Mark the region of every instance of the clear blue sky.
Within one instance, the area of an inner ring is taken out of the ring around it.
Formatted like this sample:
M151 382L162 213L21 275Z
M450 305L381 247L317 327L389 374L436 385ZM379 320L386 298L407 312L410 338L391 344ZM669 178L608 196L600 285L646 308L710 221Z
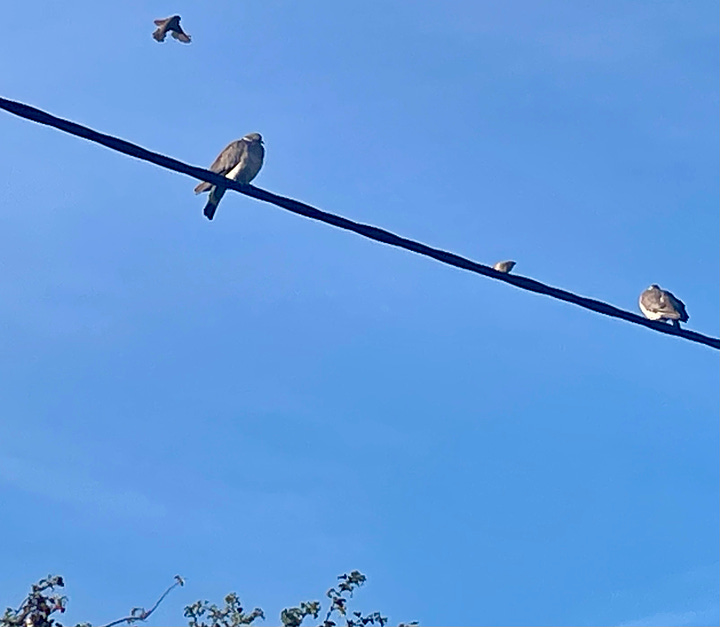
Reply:
M338 574L356 568L370 577L358 604L400 620L437 624L702 625L718 621L719 353L395 250L229 192L211 224L202 215L203 198L191 193L196 181L4 113L0 115L0 397L0 607L17 603L33 581L51 572L65 575L71 602L66 621L106 622L152 600L180 572L188 585L168 599L151 624L181 624L183 604L236 590L248 607L263 606L274 625L283 606L322 596ZM4 2L0 52L0 93L194 164L207 167L225 144L253 130L263 133L268 153L257 186L487 262L515 258L516 272L636 311L639 292L655 282L686 301L692 330L718 335L718 8L716 2L405 1L323 2L137 2ZM194 43L154 42L152 19L179 12Z

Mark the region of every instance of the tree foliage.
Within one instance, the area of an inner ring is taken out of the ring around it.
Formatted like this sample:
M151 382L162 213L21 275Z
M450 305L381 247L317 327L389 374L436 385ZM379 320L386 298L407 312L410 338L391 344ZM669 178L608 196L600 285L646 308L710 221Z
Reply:
M68 599L56 591L65 587L63 577L51 575L32 585L30 592L16 609L8 608L0 619L0 627L64 627L54 616L65 612ZM378 612L367 614L351 610L349 606L354 592L366 582L366 576L354 569L351 573L340 575L338 583L327 591L328 605L322 622L318 623L318 627L385 627L389 620ZM188 627L238 627L254 624L256 620L266 618L262 609L256 608L249 612L245 611L236 593L232 592L224 598L224 605L220 607L207 601L198 601L185 607L184 615L188 622ZM282 610L280 617L283 627L300 627L308 617L317 620L322 612L322 604L318 601L308 601ZM106 624L102 627L114 627L118 625L130 625L146 621L173 589L186 583L182 577L176 576L173 584L167 588L150 609L136 607L126 616ZM414 621L409 623L400 623L400 627L407 627L418 624ZM92 627L92 623L80 623L74 627Z

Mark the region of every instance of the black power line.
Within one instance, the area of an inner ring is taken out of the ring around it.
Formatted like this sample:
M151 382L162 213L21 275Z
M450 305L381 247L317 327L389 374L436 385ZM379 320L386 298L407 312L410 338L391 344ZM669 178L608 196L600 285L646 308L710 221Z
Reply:
M100 144L119 152L189 176L234 190L246 195L272 204L297 214L347 230L376 241L417 253L449 265L505 282L522 289L545 295L612 317L621 319L663 333L676 336L720 350L720 339L708 336L659 321L652 321L632 312L620 309L604 302L577 295L526 277L498 272L491 267L475 262L450 252L445 251L399 236L380 228L355 222L337 215L325 212L303 203L277 195L251 185L243 185L212 172L148 150L124 140L98 132L73 122L56 117L36 108L0 97L0 108L16 115L60 130Z

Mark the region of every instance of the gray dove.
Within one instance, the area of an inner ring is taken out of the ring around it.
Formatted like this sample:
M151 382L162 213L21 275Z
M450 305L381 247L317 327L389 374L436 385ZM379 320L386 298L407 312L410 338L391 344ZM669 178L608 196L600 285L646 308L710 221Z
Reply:
M184 32L180 25L180 15L175 15L165 19L157 19L153 21L158 27L153 33L153 38L160 42L164 41L168 32L170 32L172 37L184 43L190 43L191 38L188 34Z
M684 303L677 298L669 291L661 289L657 284L653 284L640 295L639 302L639 308L646 317L651 320L668 320L675 326L680 327L680 322L687 322L689 318Z
M260 133L251 133L246 135L241 139L232 142L225 147L208 169L242 184L248 184L255 178L263 165L264 153L263 141ZM226 190L224 187L217 187L207 182L201 182L194 190L196 194L207 191L211 192L203 212L208 219L212 221L218 205Z
M517 262L509 260L507 261L501 261L497 262L493 265L493 269L503 273L510 273L515 266Z

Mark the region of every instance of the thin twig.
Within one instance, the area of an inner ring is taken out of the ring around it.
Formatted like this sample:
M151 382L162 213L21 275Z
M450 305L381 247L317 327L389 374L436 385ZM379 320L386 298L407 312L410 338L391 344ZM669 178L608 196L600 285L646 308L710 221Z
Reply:
M470 260L461 256L402 237L380 228L355 222L337 215L325 212L298 201L283 197L253 186L240 184L216 173L184 163L175 159L153 152L121 139L95 131L87 127L57 117L22 103L0 98L0 108L21 117L46 125L100 144L119 152L189 176L234 190L246 195L282 208L299 215L356 233L367 238L432 258L443 263L510 284L518 288L552 297L604 315L624 320L668 335L672 335L720 350L720 339L708 336L659 321L649 320L635 313L620 309L604 302L574 294L565 290L550 286L530 278L498 272L491 267Z
M184 579L176 574L174 583L168 587L149 610L145 610L144 608L135 608L129 616L113 621L101 627L113 627L125 623L131 624L140 621L145 621L157 608L167 596L175 587L184 585ZM135 613L135 609L139 609L139 613Z

